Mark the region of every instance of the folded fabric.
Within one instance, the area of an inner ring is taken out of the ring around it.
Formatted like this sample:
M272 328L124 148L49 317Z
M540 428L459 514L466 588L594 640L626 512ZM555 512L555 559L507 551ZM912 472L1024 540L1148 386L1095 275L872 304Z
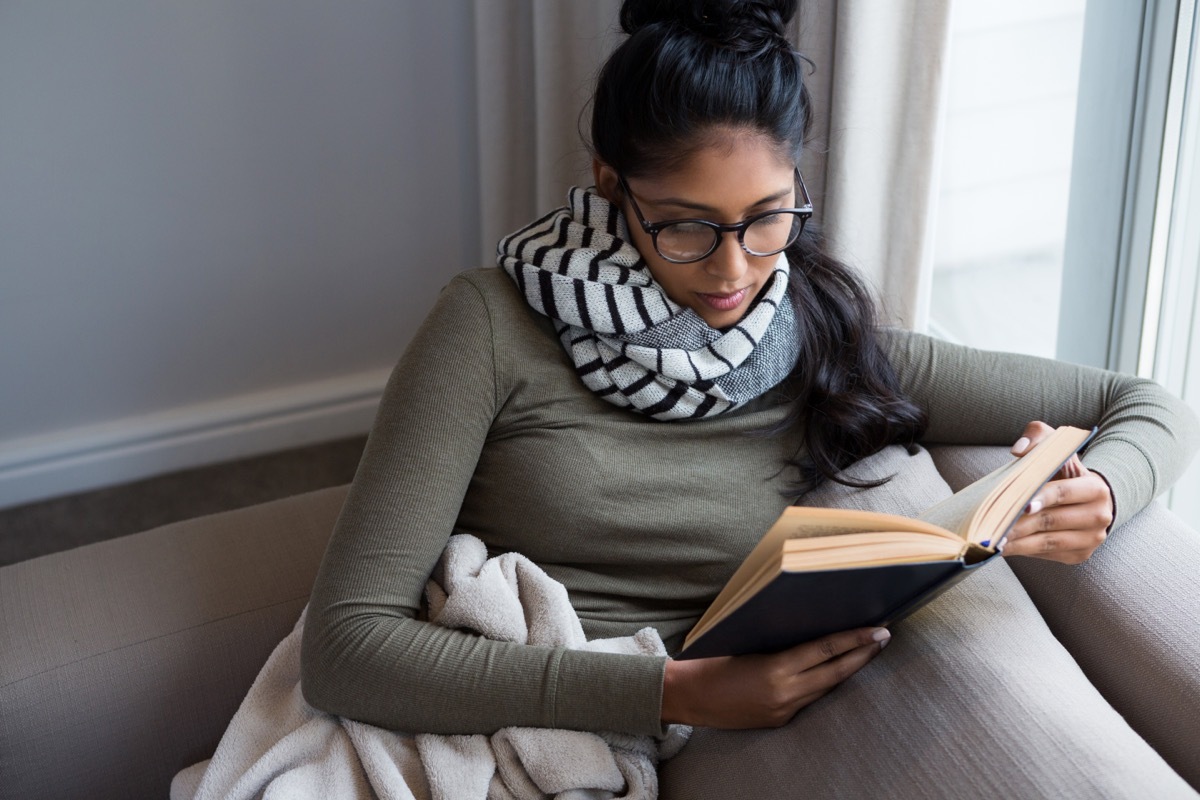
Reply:
M666 738L549 729L505 728L491 735L445 735L401 733L324 713L307 704L300 688L300 648L307 606L292 631L277 647L257 677L222 738L212 758L181 771L172 782L170 800L349 798L382 798L386 800L447 800L544 798L652 800L658 793L657 764L679 751L692 731L684 726L669 726ZM469 630L493 639L574 649L663 656L666 649L654 628L644 628L633 636L587 641L564 587L522 555L510 553L488 559L485 545L473 535L452 536L425 591L432 624Z

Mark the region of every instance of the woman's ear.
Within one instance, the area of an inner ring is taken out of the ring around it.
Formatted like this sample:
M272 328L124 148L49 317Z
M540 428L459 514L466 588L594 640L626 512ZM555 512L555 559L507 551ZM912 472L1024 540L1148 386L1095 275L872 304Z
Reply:
M621 194L616 171L610 166L594 158L592 166L594 182L598 194L615 205L619 205Z

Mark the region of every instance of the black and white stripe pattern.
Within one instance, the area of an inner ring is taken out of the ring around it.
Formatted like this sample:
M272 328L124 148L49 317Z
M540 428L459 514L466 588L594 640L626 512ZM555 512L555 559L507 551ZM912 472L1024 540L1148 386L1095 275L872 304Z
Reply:
M748 314L725 332L710 328L698 314L673 302L654 279L630 240L626 223L618 208L591 190L570 189L569 204L500 240L497 263L512 277L530 306L556 322L555 328L585 385L603 399L661 420L698 419L722 414L760 395L781 382L793 369L798 353L793 306L788 297L788 261L781 253L766 288Z

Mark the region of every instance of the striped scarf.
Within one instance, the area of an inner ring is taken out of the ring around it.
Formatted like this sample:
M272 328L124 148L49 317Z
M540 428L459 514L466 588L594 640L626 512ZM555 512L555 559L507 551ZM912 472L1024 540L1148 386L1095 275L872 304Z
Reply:
M630 408L658 420L700 419L719 415L758 397L782 381L793 369L799 352L794 313L788 292L788 261L781 253L767 284L744 318L725 331L713 329L695 312L672 301L657 282L631 242L626 221L618 208L590 189L570 188L568 204L499 241L497 262L512 277L529 306L550 319L581 380L593 393L618 406ZM679 265L678 269L698 269L698 265Z

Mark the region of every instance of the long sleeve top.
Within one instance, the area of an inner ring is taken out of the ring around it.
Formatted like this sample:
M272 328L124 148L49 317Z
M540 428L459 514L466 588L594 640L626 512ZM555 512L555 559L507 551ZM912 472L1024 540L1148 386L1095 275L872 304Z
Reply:
M672 651L786 504L784 461L802 445L796 434L754 435L781 422L787 410L783 397L772 391L747 406L710 420L673 423L655 421L600 400L582 385L547 319L530 309L502 270L482 269L459 274L445 289L391 375L353 484L331 538L311 596L302 649L302 688L308 703L326 711L391 729L437 733L488 733L510 725L658 734L665 659L567 650L493 641L418 620L423 588L451 533L474 533L493 553L520 551L565 585L589 638L628 635L647 625L656 627ZM1118 527L1180 475L1200 440L1197 418L1183 403L1149 380L1029 356L980 351L916 334L895 332L885 339L904 392L930 415L925 442L1010 445L1030 420L1101 428L1082 461L1106 478L1114 492Z

